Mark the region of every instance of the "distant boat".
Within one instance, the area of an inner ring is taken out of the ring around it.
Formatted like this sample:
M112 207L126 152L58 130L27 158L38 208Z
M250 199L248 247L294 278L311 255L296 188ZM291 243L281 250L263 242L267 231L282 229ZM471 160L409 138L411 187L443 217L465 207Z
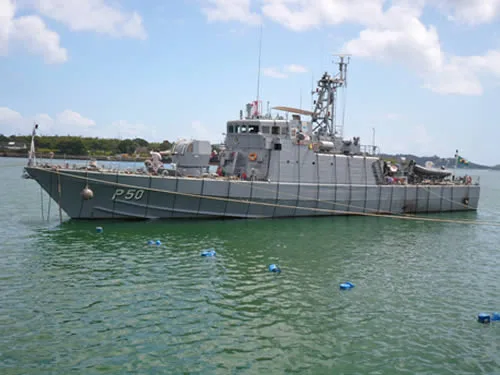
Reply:
M451 172L424 167L411 162L400 166L387 164L379 157L376 145L362 146L359 137L343 140L343 124L339 125L336 106L339 89L345 85L348 60L341 55L338 74L324 73L317 83L313 112L281 106L277 109L293 114L290 120L279 115L272 117L270 110L262 116L259 101L247 104L245 117L240 111L240 118L226 122L224 146L219 153L216 174L209 169L213 146L206 140L185 140L177 142L170 151L145 162L145 166L139 170L76 169L66 165L39 164L35 159L33 135L31 156L25 169L26 175L37 181L71 218L78 219L272 218L366 214L401 214L477 210L480 194L480 185L469 177L462 179L448 178ZM172 158L172 169L164 169L161 158ZM300 116L310 116L310 121L303 121Z

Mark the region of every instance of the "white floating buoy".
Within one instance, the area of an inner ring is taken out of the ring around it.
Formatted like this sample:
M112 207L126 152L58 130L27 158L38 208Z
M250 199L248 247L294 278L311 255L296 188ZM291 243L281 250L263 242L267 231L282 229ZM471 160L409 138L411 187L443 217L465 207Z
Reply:
M81 195L83 199L88 200L92 199L94 195L93 191L87 186L81 191Z

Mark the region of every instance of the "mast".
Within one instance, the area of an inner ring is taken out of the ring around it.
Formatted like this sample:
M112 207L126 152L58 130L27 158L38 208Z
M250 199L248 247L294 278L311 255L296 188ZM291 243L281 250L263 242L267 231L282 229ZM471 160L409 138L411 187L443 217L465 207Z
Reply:
M256 112L255 114L258 118L260 115L259 107L260 91L260 85L261 65L262 41L263 27L262 23L260 29L259 45L258 66L257 86L256 105Z
M36 131L38 128L38 124L34 123L33 129L32 132L31 142L30 146L30 150L28 154L28 166L31 166L36 165L36 160L35 141Z
M337 55L339 58L338 64L339 70L337 74L331 77L326 71L318 82L318 86L315 93L318 97L314 102L313 119L312 117L313 127L313 132L317 132L318 135L330 136L343 138L343 123L337 125L337 105L338 89L347 85L347 67L350 61L350 55Z

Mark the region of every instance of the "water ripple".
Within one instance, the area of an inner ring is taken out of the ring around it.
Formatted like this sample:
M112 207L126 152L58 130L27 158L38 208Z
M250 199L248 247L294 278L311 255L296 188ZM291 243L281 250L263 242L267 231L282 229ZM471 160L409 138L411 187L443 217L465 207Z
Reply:
M2 374L151 374L155 373L230 374L491 374L500 373L498 325L482 326L475 321L478 312L499 310L500 292L494 286L500 282L497 251L500 235L491 228L356 218L178 223L147 222L141 223L104 223L104 233L95 234L96 223L71 222L58 226L24 217L0 230L1 235L17 229L19 237L6 236L0 248L0 368ZM353 281L357 286L348 292L339 290L339 282ZM201 250L213 247L218 252L215 258L200 257ZM270 263L279 263L283 272L275 275L266 269ZM147 246L149 239L161 239L162 246Z

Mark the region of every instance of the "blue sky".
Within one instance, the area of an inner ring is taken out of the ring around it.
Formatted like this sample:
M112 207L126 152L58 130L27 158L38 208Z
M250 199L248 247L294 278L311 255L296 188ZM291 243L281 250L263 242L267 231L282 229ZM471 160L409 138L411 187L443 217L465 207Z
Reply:
M256 97L260 24L263 28L260 96L264 103L310 108L311 83L325 71L336 71L334 53L351 53L344 135L360 136L362 143L371 143L373 127L381 151L452 157L456 149L472 161L489 164L500 163L496 142L500 137L498 108L500 89L500 0L163 0L0 0L0 134L29 134L33 121L39 122L41 134L65 134L104 137L141 137L151 141L196 137L222 142L226 120L238 118L240 109Z

